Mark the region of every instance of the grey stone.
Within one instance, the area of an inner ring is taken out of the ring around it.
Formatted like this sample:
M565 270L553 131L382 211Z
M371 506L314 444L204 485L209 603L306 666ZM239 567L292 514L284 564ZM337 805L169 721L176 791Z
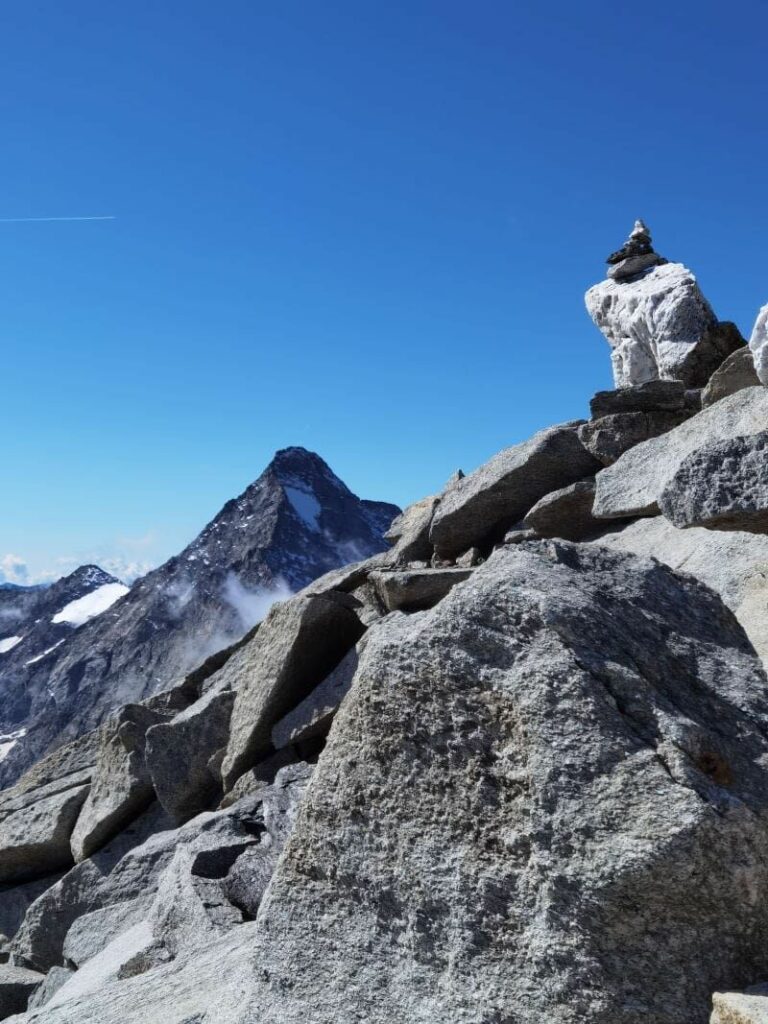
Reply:
M0 933L10 938L14 936L18 930L30 905L47 889L59 880L61 874L55 874L18 885L13 885L0 887Z
M465 568L473 567L482 563L483 559L482 553L478 547L473 546L456 559L456 567Z
M657 380L682 380L690 387L702 387L728 354L744 343L733 323L719 323L690 271L680 263L670 263L654 268L633 281L604 280L588 290L585 298L588 312L611 346L614 381L618 388Z
M273 785L264 793L263 806L265 829L258 845L251 846L240 855L231 867L224 882L224 891L229 899L249 917L255 918L281 852L294 826L299 807L313 772L312 766L301 763L280 770Z
M174 717L171 721L153 726L147 734L146 763L158 799L174 821L180 824L206 809L220 792L220 776L214 775L209 767L210 758L219 750L226 747L229 734L229 726L235 695L232 690L212 688L194 704Z
M384 538L395 543L390 553L394 564L402 564L420 559L429 560L432 554L432 545L429 538L429 533L434 511L439 502L438 496L429 496L407 507L393 522Z
M550 492L596 472L601 466L584 448L578 438L578 429L582 421L574 421L543 430L521 444L505 449L445 493L434 515L430 535L440 557L455 557L473 545L486 546L502 539L506 530L520 520L539 499Z
M245 923L204 948L176 959L165 965L123 980L108 981L87 993L13 1018L8 1024L238 1024L240 1004L249 986L254 967L252 958L256 923ZM53 999L62 998L62 988Z
M0 964L0 1020L25 1010L30 996L43 980L43 975L26 969L8 964Z
M388 611L413 611L431 607L444 598L455 585L469 578L473 570L469 568L450 567L431 569L390 571L380 570L371 575L371 579Z
M351 685L359 660L359 645L349 652L329 675L310 694L272 728L272 743L277 750L327 733L334 716Z
M663 516L630 522L618 531L608 533L595 542L603 546L657 558L672 568L692 575L717 592L736 616L764 663L768 668L768 537L735 531L721 532L698 528L679 530Z
M364 628L352 610L339 600L344 596L333 593L323 595L300 596L273 606L255 638L227 664L237 670L232 686L237 692L231 720L230 737L222 768L222 777L225 789L230 789L238 777L270 750L272 726L289 710L307 696L316 685L323 680L361 636Z
M540 537L557 537L568 540L579 541L587 538L604 529L604 522L593 517L592 512L595 490L594 478L588 478L551 493L540 500L530 511L523 520L524 526L534 530Z
M89 785L75 783L31 802L8 814L0 823L0 882L8 882L56 872L72 863L70 837L79 813L88 793ZM44 787L35 794L45 793L49 787Z
M768 390L762 387L745 389L725 398L662 435L639 444L625 453L612 465L602 470L596 477L596 497L593 512L599 518L616 518L658 514L658 498L686 457L703 445L737 436L757 433L763 430L768 422Z
M98 759L93 773L90 791L78 818L71 839L72 854L76 862L83 860L117 834L126 825L147 808L154 798L152 782L145 763L146 732L151 726L164 719L165 715L136 704L127 704L100 729L100 745Z
M77 918L67 932L63 947L63 955L66 961L79 967L99 953L119 934L136 924L146 916L151 904L151 898L147 895L111 905L83 914Z
M39 987L30 996L27 1006L27 1010L36 1010L46 1005L66 981L70 979L74 973L70 968L55 966L48 971Z
M743 346L729 355L711 377L702 394L702 407L708 407L723 398L749 387L757 386L761 383L755 370L752 352L747 346Z
M674 412L632 412L609 415L583 424L579 429L579 439L587 450L604 465L610 465L632 447L650 438L658 436L672 429L693 415L693 410L681 410Z
M677 528L684 529L695 526L718 530L736 530L758 533L768 533L768 431L757 434L718 441L699 448L683 460L659 497L660 510Z
M768 690L766 678L742 630L715 593L653 562L586 545L543 542L500 549L434 609L378 626L362 656L356 682L337 717L300 810L299 818L259 910L253 993L239 1020L273 1024L422 1021L599 1024L702 1024L715 985L742 985L768 971L768 906L760 895L768 881Z
M608 269L607 278L615 280L628 280L666 261L655 252L642 255L628 256Z
M686 385L680 380L653 380L633 386L627 386L614 390L597 392L590 401L590 412L593 419L621 413L640 412L678 412L686 408L688 404L686 398L687 392Z

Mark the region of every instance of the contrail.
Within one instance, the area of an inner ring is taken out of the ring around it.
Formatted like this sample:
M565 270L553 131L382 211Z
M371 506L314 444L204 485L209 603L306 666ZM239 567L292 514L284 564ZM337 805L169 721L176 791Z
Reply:
M105 216L68 216L44 217L0 218L0 223L48 222L73 221L107 221L116 219L115 215L109 215Z

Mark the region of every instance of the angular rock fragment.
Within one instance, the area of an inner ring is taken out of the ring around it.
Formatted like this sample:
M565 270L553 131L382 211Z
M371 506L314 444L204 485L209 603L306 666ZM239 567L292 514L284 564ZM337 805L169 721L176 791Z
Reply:
M654 268L638 278L623 281L605 280L589 289L585 297L588 312L611 346L611 357L614 379L617 388L659 380L682 380L688 387L702 387L727 356L744 343L733 323L719 323L690 271L680 263L669 263Z
M468 579L473 570L469 568L450 567L446 568L393 571L380 570L371 574L371 580L388 611L414 611L430 608L445 597L456 584Z
M582 421L574 421L543 430L521 444L503 450L482 466L461 480L445 493L433 517L430 538L441 558L455 557L474 545L489 546L502 539L507 529L519 521L540 498L550 492L596 472L601 465L580 443L577 432Z
M431 611L380 623L366 645L353 688L339 712L259 914L253 992L240 1021L296 1024L362 1020L371 1024L414 1019L578 1024L702 1024L715 987L742 985L768 971L768 904L759 897L768 880L768 686L759 662L733 616L710 590L655 563L591 546L542 542L500 549Z
M541 499L526 516L523 521L524 526L535 531L541 537L549 538L556 537L573 541L581 541L604 529L604 521L593 518L592 509L595 492L595 478L587 478L553 492Z
M768 432L714 442L698 449L685 458L658 498L661 513L679 529L699 526L717 530L735 530L758 533L768 533Z
M146 757L147 768L157 796L164 808L178 825L209 808L211 802L220 791L220 778L213 774L209 766L210 758L220 749L226 747L229 735L229 725L235 698L234 692L220 685L212 688L197 701L170 721L153 726L147 734Z
M389 553L395 564L402 564L420 559L429 560L432 554L432 545L429 539L429 531L435 509L440 501L437 496L429 496L407 507L392 523L384 538L395 544Z
M723 398L749 387L757 386L761 383L755 370L752 352L746 345L738 349L729 356L725 360L712 376L702 394L701 404L705 409Z
M656 379L640 384L622 387L615 390L597 392L590 401L590 412L593 420L612 415L635 412L679 412L687 408L693 412L698 411L688 397L690 393L685 384L679 380L660 380Z
M315 686L323 680L362 635L364 628L343 595L332 592L324 595L297 597L274 606L262 623L258 633L230 662L225 671L232 671L233 687L237 692L231 719L230 737L222 768L222 779L226 789L231 788L238 776L270 751L272 726L291 708L307 696Z
M597 474L594 513L597 518L618 518L658 514L658 498L687 456L704 445L741 435L751 435L764 430L768 419L768 389L754 386L724 398L668 432L631 448L614 463Z
M73 976L74 972L68 968L56 966L50 969L39 986L30 997L26 1008L31 1011L45 1006L63 985L67 981Z
M36 790L34 795L40 797L10 813L0 821L0 882L23 880L48 873L53 873L72 863L70 837L90 786L74 781L75 775L67 788L62 782L61 788L51 785Z
M165 716L140 704L127 704L103 726L100 731L100 744L98 758L93 773L90 791L78 818L71 839L72 854L76 862L83 860L115 835L134 818L144 811L154 798L152 782L145 763L146 732L151 726L164 720Z
M692 409L679 411L643 412L639 411L608 415L583 424L579 429L579 439L586 449L604 465L610 465L631 448L649 439L663 434L677 426L693 415Z
M151 898L149 894L82 914L77 918L67 932L63 947L63 958L69 963L79 967L99 953L118 935L127 930L145 917L151 904Z
M272 728L272 742L276 750L305 741L319 735L326 734L341 702L349 691L358 664L360 643L342 659L339 664L312 692Z
M33 971L8 964L0 964L0 1020L6 1019L12 1014L20 1013L26 1009L29 998L35 990L44 980L43 975Z

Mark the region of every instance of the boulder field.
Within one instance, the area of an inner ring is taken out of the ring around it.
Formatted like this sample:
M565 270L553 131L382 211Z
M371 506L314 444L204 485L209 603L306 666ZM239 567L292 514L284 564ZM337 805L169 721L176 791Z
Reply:
M388 527L389 550L325 574L273 608L247 635L159 693L126 705L97 728L52 751L0 795L0 1019L20 1024L693 1024L755 1024L768 1020L768 395L750 348L716 319L688 271L657 256L641 221L587 302L612 346L618 388L594 395L589 418L547 427L406 509Z

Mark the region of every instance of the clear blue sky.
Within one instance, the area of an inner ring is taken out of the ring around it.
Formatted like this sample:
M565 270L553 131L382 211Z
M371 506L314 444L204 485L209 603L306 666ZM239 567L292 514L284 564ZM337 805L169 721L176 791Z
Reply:
M0 10L1 217L115 215L115 221L0 224L3 456L0 556L18 555L35 575L84 558L124 557L155 562L181 548L224 503L257 476L277 448L298 443L318 451L359 495L406 503L438 488L458 465L467 470L546 424L584 415L592 392L611 385L607 347L583 310L583 291L603 276L605 255L622 242L636 216L647 219L661 254L692 266L718 314L748 332L758 307L768 300L766 61L768 7L763 3L440 2L135 0L120 5L93 0L10 0Z

